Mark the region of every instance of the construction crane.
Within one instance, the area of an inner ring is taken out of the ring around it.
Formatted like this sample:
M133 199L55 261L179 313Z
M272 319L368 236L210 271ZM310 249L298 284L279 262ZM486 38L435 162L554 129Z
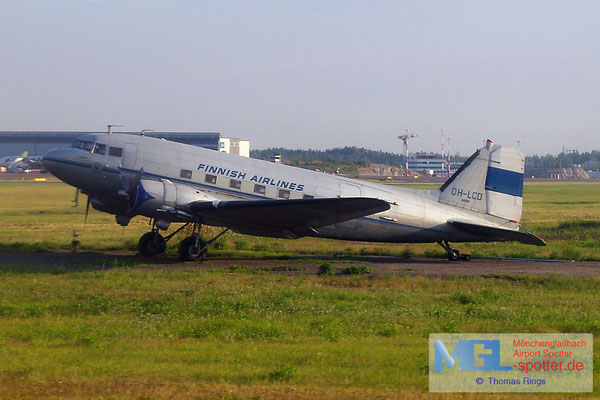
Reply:
M444 160L444 137L445 129L442 129L441 132L441 173L442 179L444 176L445 163Z
M451 154L450 150L451 138L447 138L447 145L448 143L447 150L447 176L450 177L451 175Z
M409 138L413 138L419 136L416 134L409 134L408 128L404 131L407 132L403 135L398 136L399 139L403 141L404 145L405 153L405 170L407 178L409 176L408 161L408 140Z

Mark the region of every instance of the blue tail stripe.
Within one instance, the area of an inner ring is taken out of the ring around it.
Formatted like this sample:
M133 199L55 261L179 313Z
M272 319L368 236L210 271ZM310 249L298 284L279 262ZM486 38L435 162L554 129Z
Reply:
M492 167L488 167L487 176L486 178L485 189L514 196L522 197L523 193L523 174L516 172L506 170Z

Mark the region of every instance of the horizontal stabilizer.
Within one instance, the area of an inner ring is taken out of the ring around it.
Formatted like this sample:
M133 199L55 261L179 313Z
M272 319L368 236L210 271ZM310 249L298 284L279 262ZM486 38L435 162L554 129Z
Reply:
M227 201L199 201L193 202L188 205L191 212L205 224L229 227L241 233L265 236L293 238L310 235L316 233L315 229L334 224L388 210L391 206L385 201L373 198L325 198L321 199L273 200Z
M448 223L460 230L469 233L485 237L493 241L517 241L521 243L540 246L546 246L546 244L543 240L531 233L507 229L492 227L488 226L457 221L453 220L449 220Z

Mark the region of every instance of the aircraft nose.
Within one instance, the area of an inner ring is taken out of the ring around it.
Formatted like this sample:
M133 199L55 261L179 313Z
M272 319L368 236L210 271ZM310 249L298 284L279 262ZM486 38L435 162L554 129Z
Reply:
M69 148L56 148L51 150L44 154L42 158L42 162L47 170L55 176L64 181L64 175L67 170L69 162L73 160L73 149Z
M54 175L56 175L56 167L59 161L59 157L61 154L60 149L55 148L50 150L44 154L42 158L42 162L44 166L48 171Z

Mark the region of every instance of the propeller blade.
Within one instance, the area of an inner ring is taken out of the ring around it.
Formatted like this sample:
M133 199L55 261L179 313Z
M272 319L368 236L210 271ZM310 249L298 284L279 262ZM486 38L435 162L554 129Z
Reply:
M120 176L120 180L123 191L127 194L129 198L132 198L143 175L143 166L136 174L132 180L128 179L125 175L121 174Z
M129 180L124 176L126 175L121 174L120 176L120 180L122 188L126 193L129 193L130 191L130 184Z
M88 196L84 220L84 227L83 231L84 233L86 228L87 222L87 220L89 212L90 204L90 198L88 194Z
M139 171L137 173L133 183L134 183L133 188L137 188L137 186L142 178L144 171L142 166Z

